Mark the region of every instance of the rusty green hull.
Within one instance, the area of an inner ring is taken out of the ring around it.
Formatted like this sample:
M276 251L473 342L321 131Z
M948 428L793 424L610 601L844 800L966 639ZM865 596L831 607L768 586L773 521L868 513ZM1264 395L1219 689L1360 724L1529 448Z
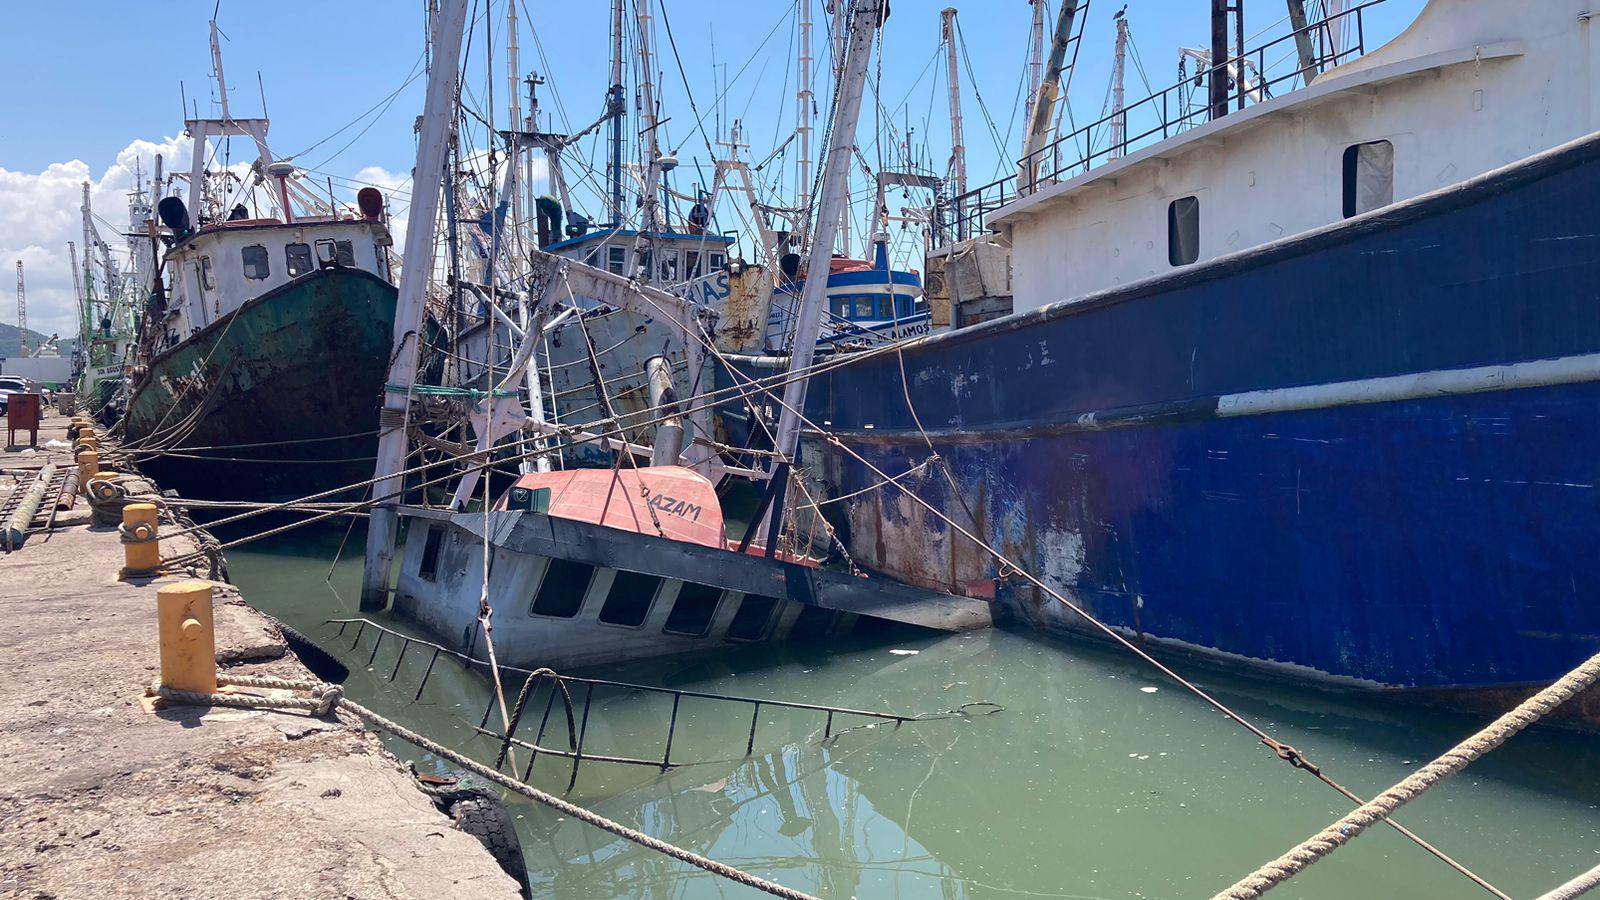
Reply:
M152 361L147 376L133 389L126 417L125 436L130 445L165 451L140 461L140 468L164 486L193 499L287 500L369 479L373 470L378 414L391 345L397 289L386 281L356 268L319 269L255 298Z

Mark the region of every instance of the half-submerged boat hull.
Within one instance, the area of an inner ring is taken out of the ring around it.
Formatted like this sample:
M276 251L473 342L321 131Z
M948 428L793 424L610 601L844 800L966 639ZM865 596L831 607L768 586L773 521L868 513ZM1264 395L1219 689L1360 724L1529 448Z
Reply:
M1600 245L1592 214L1600 205L1600 137L1592 136L1451 188L1299 236L1166 275L939 336L904 350L910 398L940 460L905 478L904 485L1106 622L1141 640L1228 665L1324 684L1393 689L1459 706L1501 706L1518 691L1553 680L1600 647L1600 461ZM1085 626L1070 610L1003 569L892 485L850 497L881 477L814 435L806 450L845 509L837 522L858 561L913 584L997 598L997 616L1044 631L1081 632ZM899 362L887 355L822 375L812 384L807 412L875 466L893 475L927 462L931 452L907 408ZM1571 710L1600 722L1600 703L1591 694Z
M470 654L481 649L480 599L486 596L491 609L496 658L500 663L524 668L588 666L712 649L730 644L822 636L848 629L859 614L946 630L986 628L991 622L989 604L876 579L870 580L811 566L527 511L459 513L403 508L408 531L393 610L397 616L422 628L447 646ZM488 591L483 591L485 525L490 549Z
M377 413L388 365L396 298L395 286L357 267L320 268L258 296L151 361L147 376L133 389L124 431L131 447L162 453L140 459L139 466L166 487L194 499L284 500L370 479L376 442Z

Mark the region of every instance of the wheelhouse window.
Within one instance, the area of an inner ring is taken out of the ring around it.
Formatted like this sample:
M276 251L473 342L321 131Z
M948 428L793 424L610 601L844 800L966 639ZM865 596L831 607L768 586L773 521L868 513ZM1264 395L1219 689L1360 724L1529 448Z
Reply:
M663 627L663 632L692 637L702 637L707 633L722 595L722 589L712 586L694 583L684 583Z
M771 596L745 595L725 634L729 641L758 641L765 637L779 601Z
M830 311L833 316L839 318L850 318L852 313L850 298L830 298Z
M628 627L637 627L645 621L661 582L659 577L622 570L618 570L598 616L600 622Z
M712 271L723 269L725 263L725 259L724 254L717 252L713 252L709 254L709 266Z
M606 267L609 272L620 275L625 274L626 248L619 246L611 246L606 248Z
M702 268L702 260L700 251L690 250L684 251L685 270L684 275L685 279L692 279L700 277L703 273Z
M1194 263L1199 257L1200 210L1198 197L1189 196L1176 199L1169 204L1168 217L1168 231L1169 261L1172 266L1182 266Z
M290 277L296 277L311 271L315 268L313 255L310 246L304 243L290 243L285 246L285 255L286 271Z
M1386 140L1353 144L1345 150L1343 156L1343 216L1347 218L1389 205L1394 202L1394 158L1392 144Z
M351 241L345 240L335 241L336 255L336 261L339 266L354 267L356 263L353 251L353 245Z
M213 265L210 256L202 256L200 259L200 275L202 287L207 290L214 290L216 286Z
M423 551L419 564L418 577L429 582L437 580L437 570L442 544L444 529L439 526L429 526L425 539Z
M243 274L247 279L262 280L270 277L270 268L268 252L264 246L259 244L244 247L241 251Z
M594 571L594 566L562 559L551 559L533 601L530 612L535 615L563 618L573 618L580 610Z
M658 280L663 283L671 284L678 281L678 270L679 260L677 250L662 250L659 259Z

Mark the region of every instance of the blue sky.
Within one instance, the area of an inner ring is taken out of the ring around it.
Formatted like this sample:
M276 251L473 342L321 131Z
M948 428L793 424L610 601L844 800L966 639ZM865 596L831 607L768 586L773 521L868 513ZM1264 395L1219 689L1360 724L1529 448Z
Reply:
M33 200L51 206L34 217L58 219L65 237L0 210L0 255L37 245L38 266L52 269L63 243L75 234L76 196L65 188L85 176L96 183L96 205L101 211L126 184L113 168L135 140L159 143L181 130L180 93L214 111L207 28L216 0L166 0L158 4L82 0L76 3L8 3L6 50L0 54L0 200L53 172L55 188ZM413 157L412 124L421 107L422 79L413 78L422 49L422 0L367 2L220 0L219 20L234 115L259 114L263 86L272 123L271 144L280 156L305 152L296 161L341 176L373 169L393 175L409 171ZM794 123L794 0L656 0L666 11L656 22L665 141L679 150L678 188L687 191L707 153L683 84L686 77L708 135L732 117L743 118L748 159L760 161L789 135ZM1030 8L1027 0L955 0L966 48L961 74L971 186L986 182L1016 153L1020 128L1019 84L1023 72ZM542 107L557 115L545 127L580 127L599 116L608 75L608 0L518 0L523 69L543 72ZM859 141L867 160L877 162L870 131L875 118L890 118L897 132L912 128L915 141L942 171L948 150L944 65L938 54L940 0L894 0L883 40L881 105L869 97ZM1177 80L1177 48L1207 43L1209 0L1126 0L1138 65L1129 65L1129 102ZM1073 114L1080 122L1098 118L1105 102L1118 1L1092 0L1071 96ZM475 0L480 14L466 65L468 94L479 108L494 91L497 121L503 124L506 81L503 26L506 0ZM1409 24L1423 0L1389 0L1366 14L1368 48ZM39 320L70 317L70 281L64 268L37 275ZM1282 0L1247 0L1246 33L1282 33ZM816 0L814 47L820 69L828 59L822 0ZM764 172L792 191L794 150ZM485 55L484 6L491 3L494 51L492 86ZM666 38L668 22L683 66L681 75Z

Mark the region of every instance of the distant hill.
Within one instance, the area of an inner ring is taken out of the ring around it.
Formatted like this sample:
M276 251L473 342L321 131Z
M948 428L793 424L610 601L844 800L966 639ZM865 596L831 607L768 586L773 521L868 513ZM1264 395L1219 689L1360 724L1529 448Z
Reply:
M0 323L0 357L11 357L20 355L20 329L13 325ZM76 338L61 338L57 344L61 356L70 356L76 344ZM30 351L36 349L47 339L48 335L38 333L29 329L28 334Z

